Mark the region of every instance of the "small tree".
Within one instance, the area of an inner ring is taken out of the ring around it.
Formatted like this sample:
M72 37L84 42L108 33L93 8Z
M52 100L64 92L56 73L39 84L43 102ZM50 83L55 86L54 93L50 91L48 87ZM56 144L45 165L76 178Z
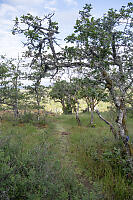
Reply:
M5 104L12 108L14 112L14 117L17 118L19 113L18 110L18 102L23 98L23 94L20 91L20 87L22 87L22 84L20 80L21 79L23 74L20 69L20 64L21 60L19 58L18 60L14 59L8 59L3 56L1 56L1 62L0 67L1 71L0 80L0 102L3 104Z
M37 118L39 121L40 117L40 109L44 107L41 105L41 103L45 97L46 93L46 88L43 86L39 84L38 85L35 83L34 83L31 85L26 87L27 91L26 93L28 94L30 98L29 103L32 104L32 108L38 109L37 110Z
M55 100L53 101L60 102L62 105L63 113L66 114L72 114L72 111L74 111L76 115L76 118L78 125L82 125L81 124L79 117L79 94L79 85L77 83L77 79L73 78L75 79L71 79L70 82L66 82L65 80L59 81L56 82L52 88L52 89L49 94L50 94L51 98Z
M26 48L25 52L25 56L26 58L30 58L29 64L30 68L33 72L37 72L35 77L37 86L42 79L46 77L48 72L54 73L58 71L58 63L59 65L58 55L55 50L55 46L57 45L56 39L56 35L59 33L58 30L58 25L57 23L52 21L52 18L54 14L49 14L41 18L37 16L35 18L32 14L28 14L20 17L20 18L16 17L14 26L12 32L15 36L15 34L20 34L24 35L25 39L24 45Z
M97 106L100 101L107 101L107 93L105 93L105 89L101 86L100 87L100 83L96 83L98 82L94 80L90 80L89 78L85 78L81 80L80 81L80 86L81 84L80 91L80 97L82 98L86 101L88 109L90 108L91 111L90 126L93 126L94 120L94 111L96 106L96 104Z
M72 95L70 91L70 83L69 83L64 80L60 81L57 81L52 88L49 94L52 99L56 102L60 102L62 106L63 113L66 114L72 114L72 106L73 108L72 104L73 104L71 96Z
M76 119L79 126L81 126L81 122L79 116L79 99L81 98L80 91L81 87L80 89L80 83L79 85L80 82L78 78L72 78L70 81L70 85L72 93L72 97L74 100L74 104L73 104L75 115L76 113Z

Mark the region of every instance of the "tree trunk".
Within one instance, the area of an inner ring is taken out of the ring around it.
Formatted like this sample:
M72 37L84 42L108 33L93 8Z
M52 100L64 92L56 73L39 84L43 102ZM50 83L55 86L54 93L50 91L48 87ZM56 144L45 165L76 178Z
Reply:
M63 113L64 114L72 114L72 110L71 105L67 104L66 106L64 100L61 100L62 107Z
M131 153L130 146L128 142L129 138L128 133L126 126L126 109L125 102L123 99L120 101L120 105L121 106L117 107L117 112L118 114L116 122L117 122L119 132L118 133L121 140L122 140L125 147L126 153L128 157L131 157Z
M61 99L62 108L63 114L65 114L64 112L65 110L65 106L64 101L65 100Z
M15 105L13 105L14 117L16 120L18 118L18 114L19 116L17 101Z
M13 108L14 114L15 119L17 119L19 114L18 109L18 77L16 77L14 81L15 92L15 96ZM18 67L17 70L18 72Z
M37 119L39 122L40 118L40 102L37 94Z
M88 109L86 109L89 114L90 104L90 99L86 98L85 101L86 99L87 108Z
M122 100L120 104L120 107L117 108L118 111L117 122L119 130L119 133L118 133L123 143L125 148L125 152L127 157L127 164L128 162L131 169L133 174L133 157L131 152L131 148L129 142L128 143L129 138L128 133L126 126L126 113L125 102Z
M71 105L67 104L68 105L62 104L63 109L62 107L63 113L64 114L72 114L72 109Z
M111 130L115 138L119 140L122 140L124 146L126 157L127 155L127 160L126 160L130 167L132 171L133 174L133 159L129 143L128 142L129 138L127 134L127 131L125 123L125 109L120 109L122 110L119 110L117 122L118 126L118 133L115 129L112 124L102 117L98 110L96 110L96 112L101 119L107 124L110 126L110 130Z
M37 105L37 119L39 122L40 116L40 104L39 91L39 85L37 83L35 86L36 99Z
M93 126L94 120L94 102L92 98L90 106L91 110L91 117L90 122L90 126Z
M89 105L87 105L87 111L89 114L89 109L90 109Z
M126 109L124 95L125 92L122 87L121 90L121 96L117 96L117 94L114 88L112 79L110 78L106 72L106 71L103 70L103 74L102 74L106 82L106 87L107 87L109 91L115 106L117 113L117 117L116 122L118 127L118 131L115 131L116 135L116 139L117 138L123 142L123 146L125 150L125 154L127 158L126 160L129 165L132 172L133 174L133 157L131 153L131 148L128 142L129 138L126 126ZM116 129L112 126L111 130L114 135L114 131Z
M90 125L93 125L94 119L94 110L91 109L91 114Z
M128 160L132 160L132 169L133 167L133 159L131 155L131 153L130 146L128 142L129 138L127 133L126 122L126 111L125 100L124 98L125 92L123 88L123 86L122 85L120 89L121 93L121 96L117 96L117 94L114 88L112 79L111 78L104 69L102 72L102 75L106 82L106 87L107 87L109 91L115 106L117 113L117 117L116 122L118 127L117 138L121 139L123 143L125 148L126 154L130 159Z
M79 118L79 102L77 102L77 110L75 107L76 119L79 127L80 125L81 127L81 122Z

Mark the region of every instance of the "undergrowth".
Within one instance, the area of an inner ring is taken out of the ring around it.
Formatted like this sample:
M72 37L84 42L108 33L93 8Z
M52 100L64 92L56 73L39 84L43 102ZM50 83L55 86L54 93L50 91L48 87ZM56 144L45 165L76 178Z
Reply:
M73 172L72 166L69 170L65 167L67 166L62 166L60 161L58 158L58 150L57 143L58 145L57 137L53 134L54 126L49 123L47 129L39 129L31 124L25 124L21 127L19 124L15 124L10 122L3 122L0 128L1 133L0 138L0 199L4 200L8 199L15 200L68 200L68 199L77 200L81 199L88 200L88 194L86 189L77 179L77 178Z
M94 128L88 127L88 116L88 114L80 115L82 126L77 128L76 121L73 116L61 116L59 120L65 128L71 132L69 140L70 152L70 157L76 161L78 166L82 172L83 176L92 184L92 188L90 192L90 199L96 199L119 200L128 200L133 199L133 177L131 173L130 169L126 161L125 154L123 154L120 143L117 143L113 137L111 132L107 125L102 121L95 115L95 119L96 127ZM131 135L132 126L131 119L128 119L128 127L129 131L130 141L131 143L133 136ZM104 113L105 117L108 118L110 114Z
M108 126L95 115L94 116L96 126L95 128L89 127L89 118L88 114L80 114L81 126L78 127L74 115L43 116L38 122L33 114L29 113L26 116L24 115L17 121L12 120L9 116L2 121L0 127L0 199L4 200L8 199L15 200L91 200L133 200L133 190L132 175L121 148L121 144L115 141ZM63 155L60 146L59 133L60 131L54 127L58 125L70 135L60 137L67 137L67 152L64 152L67 156ZM128 120L128 126L130 142L131 144L133 140L132 131L132 119L131 116ZM41 128L36 125L39 123L46 126ZM109 118L109 113L104 113L104 117ZM69 157L69 164L65 157ZM64 163L62 158L63 156L64 156Z

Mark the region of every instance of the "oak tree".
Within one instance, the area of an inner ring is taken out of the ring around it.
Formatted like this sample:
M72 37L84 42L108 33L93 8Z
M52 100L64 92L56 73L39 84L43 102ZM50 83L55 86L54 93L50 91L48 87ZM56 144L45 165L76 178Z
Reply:
M128 161L133 170L133 160L130 149L128 133L126 122L126 104L125 106L127 92L129 91L132 85L133 81L133 18L133 3L128 3L128 5L123 7L119 10L109 9L109 11L100 18L96 18L91 15L91 5L86 4L82 11L79 12L80 18L76 22L74 33L70 36L66 37L68 42L74 43L73 47L66 48L69 55L69 50L71 50L71 58L73 52L73 61L82 63L79 65L88 68L88 74L91 75L97 74L97 78L99 75L99 80L103 82L109 93L114 105L117 115L115 122L117 126L117 130L110 122L109 124L112 131L115 137L123 142L127 157L128 157Z

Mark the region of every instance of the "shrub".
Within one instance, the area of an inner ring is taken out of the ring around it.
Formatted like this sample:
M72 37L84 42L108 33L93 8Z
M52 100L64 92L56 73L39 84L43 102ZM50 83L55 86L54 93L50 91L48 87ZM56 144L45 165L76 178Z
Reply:
M70 168L69 170L61 165L61 161L58 160L56 156L56 152L51 149L55 148L54 144L50 144L47 139L48 135L46 133L42 133L43 135L43 139L42 143L37 145L32 149L28 151L23 151L23 135L16 135L16 143L13 142L13 133L9 138L8 136L0 138L0 179L2 180L0 183L0 199L8 199L19 200L17 199L30 200L44 199L51 200L68 200L69 198L73 200L77 200L81 199L88 200L88 195L86 189L80 184Z

